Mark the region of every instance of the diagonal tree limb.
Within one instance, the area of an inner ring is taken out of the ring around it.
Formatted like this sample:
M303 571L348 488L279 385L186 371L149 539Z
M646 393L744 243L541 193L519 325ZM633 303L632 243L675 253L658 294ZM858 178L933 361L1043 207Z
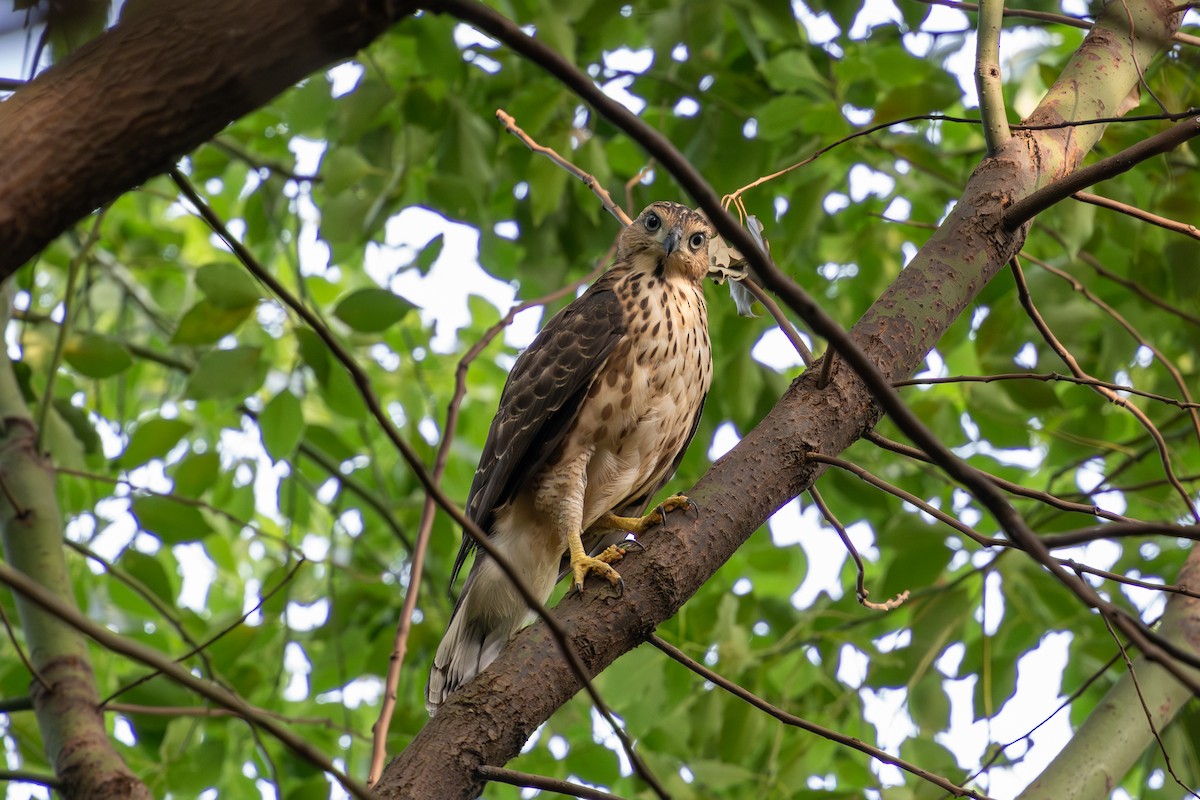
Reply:
M1024 241L1024 228L1012 233L1001 225L1002 210L1017 198L1062 178L1077 166L1102 132L1099 126L1020 133L998 157L981 163L954 212L849 335L785 280L721 206L719 199L668 140L605 96L569 62L491 10L468 0L445 0L432 6L474 25L552 73L634 139L693 196L728 241L748 255L757 273L855 368L835 370L830 386L818 390L808 372L797 380L767 417L688 492L700 507L699 519L677 522L654 536L645 553L632 558L624 571L628 587L623 598L561 602L556 616L593 674L645 638L654 626L671 616L770 514L813 482L821 468L804 459L805 452L837 453L879 421L882 403L909 435L955 478L966 484L1046 568L1086 602L1112 616L1115 625L1166 664L1176 654L1147 639L1145 628L1106 603L1090 586L1056 563L996 488L946 451L895 398L886 380L907 377L945 330ZM516 753L532 731L579 688L540 624L519 634L491 668L462 690L389 766L378 788L384 797L468 797L473 790L475 769L482 763L502 763ZM1118 107L1138 78L1128 55L1136 47L1140 63L1148 62L1178 26L1179 17L1161 0L1132 5L1139 36L1131 38L1122 14L1106 13L1030 120L1033 125L1094 118ZM446 742L473 741L470 752L446 750Z

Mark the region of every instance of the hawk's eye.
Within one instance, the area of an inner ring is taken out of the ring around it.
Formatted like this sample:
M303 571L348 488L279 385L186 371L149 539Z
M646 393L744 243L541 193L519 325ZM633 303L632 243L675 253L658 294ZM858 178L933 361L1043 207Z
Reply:
M697 232L690 237L689 244L693 250L698 250L705 244L705 236L702 232Z
M658 230L661 226L661 221L657 215L653 213L648 213L644 221L644 225L647 230L652 232Z

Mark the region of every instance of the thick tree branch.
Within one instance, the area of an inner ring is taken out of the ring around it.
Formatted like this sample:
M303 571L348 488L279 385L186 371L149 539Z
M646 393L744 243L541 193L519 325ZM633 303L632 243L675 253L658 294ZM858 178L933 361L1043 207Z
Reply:
M818 390L812 370L798 379L768 416L687 493L699 504L699 519L675 522L652 537L645 553L631 557L623 570L627 588L622 598L567 599L556 616L593 674L644 639L654 626L671 616L772 512L811 484L822 468L804 459L804 452L838 453L878 422L883 401L910 435L922 429L885 383L908 376L950 324L1021 245L1024 234L1005 231L1000 218L1006 204L1074 170L1101 133L1100 125L1020 134L997 158L982 163L948 220L848 335L811 300L789 284L720 205L719 198L669 142L609 98L567 61L495 13L467 0L445 0L434 7L467 21L551 72L633 138L694 197L724 237L746 254L768 288L777 292L855 368L835 370L829 386ZM543 626L536 625L518 635L496 662L448 703L386 771L378 789L384 797L469 796L478 765L502 763L515 754L533 730L580 687ZM1160 0L1144 5L1131 4L1139 35L1131 37L1124 14L1107 14L1088 38L1031 121L1035 124L1094 118L1118 107L1138 78L1127 58L1132 47L1143 64L1164 44L1179 21ZM968 485L1041 562L1089 604L1114 615L1114 624L1150 648L1143 628L1105 603L1089 586L1054 562L998 490L924 435L917 442L957 479ZM457 741L472 741L470 753L446 747ZM1103 81L1097 78L1097 62L1102 62ZM870 379L871 392L857 375ZM1158 647L1156 657L1170 660Z
M317 70L351 56L412 9L403 0L263 0L251 4L234 0L203 2L145 3L111 29L17 90L0 108L0 237L0 279L6 278L71 224L131 188L160 173L231 123Z

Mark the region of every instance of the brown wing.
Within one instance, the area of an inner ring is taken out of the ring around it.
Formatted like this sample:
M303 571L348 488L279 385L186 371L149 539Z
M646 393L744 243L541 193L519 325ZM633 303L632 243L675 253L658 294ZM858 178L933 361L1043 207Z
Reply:
M511 499L555 451L577 416L588 388L626 329L623 314L607 273L588 291L552 318L517 360L508 377L495 418L492 422L468 497L465 513L489 535L494 511ZM466 534L452 570L451 586L475 543Z

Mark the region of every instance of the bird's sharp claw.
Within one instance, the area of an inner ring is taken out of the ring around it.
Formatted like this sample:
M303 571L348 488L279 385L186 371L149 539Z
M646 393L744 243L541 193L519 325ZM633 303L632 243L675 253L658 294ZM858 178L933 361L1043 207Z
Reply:
M572 561L571 566L574 578L574 589L582 595L584 582L589 572L595 573L607 579L612 585L617 586L623 591L623 582L618 572L610 565L606 559L619 560L623 552L614 544L598 557L584 556Z

